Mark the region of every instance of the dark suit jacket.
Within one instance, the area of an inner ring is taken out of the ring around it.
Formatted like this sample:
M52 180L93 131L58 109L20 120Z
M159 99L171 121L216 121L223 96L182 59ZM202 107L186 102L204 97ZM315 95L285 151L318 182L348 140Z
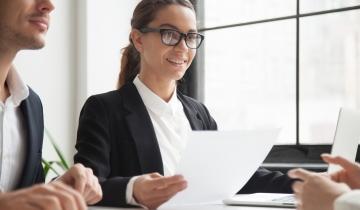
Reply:
M22 173L21 179L16 188L21 188L28 187L36 183L40 183L45 181L43 169L41 162L42 153L43 137L44 124L43 119L43 110L41 101L38 95L29 87L29 94L28 98L21 102L20 107L21 112L23 115L23 121L25 129L26 149L26 153L24 167Z
M129 179L134 176L147 173L158 172L163 174L163 165L160 151L153 126L150 117L142 100L135 86L131 83L124 86L121 89L98 95L92 96L87 100L80 114L76 148L78 151L74 158L75 162L79 162L93 169L95 175L99 178L103 193L103 198L99 205L112 206L126 206L126 189ZM289 192L290 188L289 179L281 174L276 173L272 173L264 169L259 169L244 188L244 192L260 191L267 192ZM193 130L216 130L217 126L215 122L204 105L180 93L176 94L182 103L187 117Z

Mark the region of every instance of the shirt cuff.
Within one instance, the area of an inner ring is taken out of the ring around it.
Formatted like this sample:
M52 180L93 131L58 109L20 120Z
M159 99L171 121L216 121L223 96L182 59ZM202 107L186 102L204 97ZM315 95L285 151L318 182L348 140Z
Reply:
M135 176L133 177L132 177L129 181L127 185L126 192L126 200L127 204L138 206L143 206L137 202L136 201L133 195L133 191L134 183L139 176Z
M360 198L359 200L360 194L360 190L355 190L345 193L337 198L334 203L334 209L337 210L350 210L359 209L360 207Z

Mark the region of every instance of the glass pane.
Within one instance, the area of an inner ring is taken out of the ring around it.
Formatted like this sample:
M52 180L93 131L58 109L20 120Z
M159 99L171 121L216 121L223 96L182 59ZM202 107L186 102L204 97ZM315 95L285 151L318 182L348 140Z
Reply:
M296 123L295 116L295 20L286 20L277 22L227 29L206 32L205 55L205 103L209 108L211 113L217 122L220 130L253 128L258 126L269 127L281 127L282 130L279 143L295 144L295 127Z
M360 0L300 0L300 12L302 13L306 13L324 10L338 9L339 8L355 6L360 5Z
M304 18L301 21L301 37L300 41L301 47L300 64L301 68L300 79L300 138L302 143L319 144L332 142L335 130L339 108L342 106L360 109L360 26L359 22L360 18L360 10L354 11L344 12Z
M211 27L215 26L232 24L265 19L278 17L292 15L296 15L296 0L227 0L219 3L219 0L204 0L203 2L205 17L205 21L203 25L206 27Z

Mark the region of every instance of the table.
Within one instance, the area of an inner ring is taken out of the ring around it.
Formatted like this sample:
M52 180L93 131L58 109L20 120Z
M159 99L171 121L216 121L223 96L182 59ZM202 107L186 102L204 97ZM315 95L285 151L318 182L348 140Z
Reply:
M178 206L164 207L160 207L159 210L295 210L291 208L282 208L262 207L257 207L237 206L229 206L221 204L199 204L197 205L186 205ZM141 208L120 208L100 207L90 207L89 210L144 210Z

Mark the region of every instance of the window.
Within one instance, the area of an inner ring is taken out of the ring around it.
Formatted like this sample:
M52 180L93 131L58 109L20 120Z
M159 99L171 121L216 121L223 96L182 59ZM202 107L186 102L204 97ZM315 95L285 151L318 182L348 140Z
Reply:
M300 108L300 143L313 144L328 144L332 142L336 125L339 107L344 106L359 109L360 103L360 10L352 10L344 12L328 14L303 18L300 22Z
M221 129L247 128L255 126L274 126L283 127L276 150L285 150L290 156L295 154L294 149L306 156L312 156L319 159L319 153L330 150L329 145L333 138L339 108L342 106L360 109L360 0L271 0L267 1L253 0L230 0L223 4L219 4L217 0L198 1L199 28L206 36L203 47L199 50L195 67L196 71L191 78L199 83L189 82L197 89L193 95L205 103Z
M293 64L295 61L295 35L294 20L285 20L281 21L243 27L237 27L205 32L206 42L204 46L205 52L205 63L204 67L205 87L205 94L204 101L211 113L218 123L219 129L234 129L245 128L258 125L262 126L273 125L283 128L280 137L282 143L296 143L295 116L296 112L295 107L295 68Z

